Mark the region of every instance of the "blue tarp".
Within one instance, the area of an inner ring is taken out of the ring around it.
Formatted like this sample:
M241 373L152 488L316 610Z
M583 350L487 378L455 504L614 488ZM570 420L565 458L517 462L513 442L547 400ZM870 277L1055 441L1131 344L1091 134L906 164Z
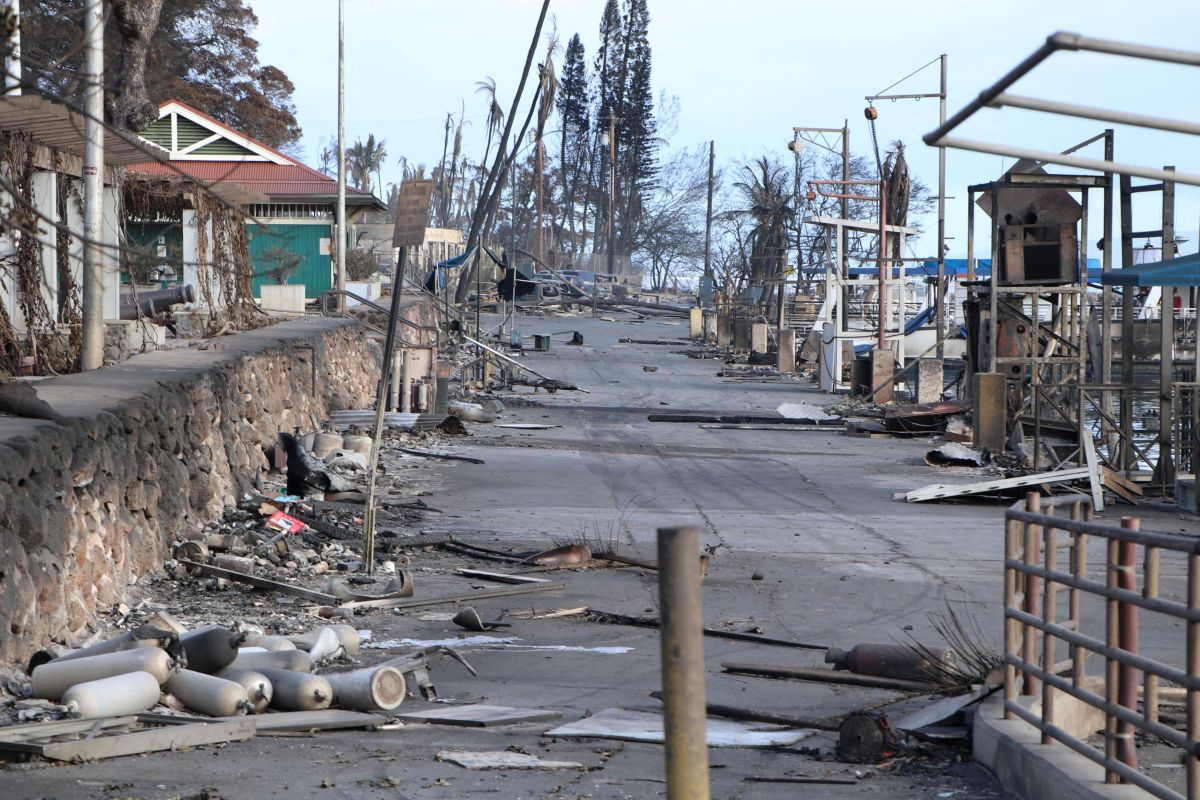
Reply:
M443 268L457 268L462 266L467 263L474 254L477 248L473 247L460 255L437 263L436 267Z

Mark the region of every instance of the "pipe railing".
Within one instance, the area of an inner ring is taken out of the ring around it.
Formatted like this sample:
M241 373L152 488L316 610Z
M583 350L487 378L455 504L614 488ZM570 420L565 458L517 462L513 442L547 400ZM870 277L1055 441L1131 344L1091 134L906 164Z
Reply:
M1043 746L1059 742L1104 768L1106 783L1131 783L1164 800L1200 800L1200 537L1140 530L1138 518L1123 517L1120 526L1093 520L1090 501L1077 497L1046 498L1032 491L1006 512L1004 663L1004 718L1019 718L1039 729ZM1183 751L1186 770L1186 794L1182 794L1139 771L1135 733L1139 730ZM1186 641L1180 667L1139 653L1139 612L1153 613L1185 625ZM1065 695L1104 713L1105 720L1103 752L1063 728L1055 701ZM1187 584L1183 600L1160 597L1160 557L1163 550L1185 557ZM1161 679L1172 682L1186 706L1186 723L1182 731L1160 720ZM1090 596L1105 602L1104 639L1084 633L1083 601ZM1104 581L1088 576L1087 551L1092 539L1104 546L1107 557ZM1088 655L1104 658L1103 688L1099 692L1087 673ZM1059 600L1066 593L1067 612L1060 615Z

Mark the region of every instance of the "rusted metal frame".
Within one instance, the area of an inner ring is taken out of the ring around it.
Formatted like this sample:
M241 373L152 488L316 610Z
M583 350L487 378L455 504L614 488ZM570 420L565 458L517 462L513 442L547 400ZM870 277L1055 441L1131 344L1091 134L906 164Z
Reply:
M1120 541L1130 541L1143 546L1155 546L1167 550L1190 554L1200 553L1200 540L1196 537L1150 531L1131 531L1087 520L1080 521L1029 512L1011 507L1006 513L1011 518L1040 525L1047 524L1057 524L1063 531L1079 532L1111 538ZM1077 498L1057 498L1061 502L1072 502Z
M1129 653L1138 654L1140 647L1138 608L1136 604L1118 601L1118 647ZM1120 542L1117 547L1117 561L1113 568L1118 586L1126 592L1136 592L1136 573L1137 545L1131 542ZM1120 706L1136 713L1137 709L1137 693L1138 671L1123 661L1118 666L1117 700ZM1121 720L1116 730L1117 756L1122 762L1136 769L1138 764L1133 725ZM1139 521L1132 517L1121 518L1122 527L1129 530L1138 530Z
M1030 380L1032 414L1034 419L1034 444L1033 467L1034 472L1040 471L1041 446L1041 401L1040 381L1041 377L1039 361L1040 355L1040 331L1041 327L1039 310L1040 292L1030 295L1032 330L1029 340ZM993 338L996 338L998 321L993 320ZM1039 508L1028 508L1033 512Z
M1036 617L1040 615L1039 578L1028 568L1037 566L1040 559L1038 550L1041 525L1034 523L1025 523L1024 528L1023 556L1025 588L1023 595L1023 610L1026 614ZM1023 625L1022 657L1028 661L1035 661L1035 629L1028 625ZM1026 673L1023 680L1021 694L1029 696L1037 695L1038 684L1035 678ZM1038 509L1040 504L1040 492L1027 492L1026 497L1026 504L1030 511Z
M1166 680L1189 689L1200 691L1200 676L1189 676L1185 670L1170 666L1141 655L1124 651L1118 646L1108 646L1102 641L1095 638L1056 624L1051 626L1056 637L1072 643L1082 644L1089 650L1107 658L1111 658L1115 663L1124 663L1135 669L1154 673ZM1011 609L1007 612L1020 622L1041 632L1048 624L1038 616L1016 609Z
M1078 578L1070 573L1059 570L1048 570L1039 566L1026 567L1021 559L1011 559L1006 561L1006 565L1019 572L1032 575L1041 580L1050 580L1094 596L1130 604L1154 613L1159 613L1186 621L1200 621L1200 615L1193 620L1192 613L1185 604L1159 597L1147 597L1142 593L1121 588L1109 589L1105 584L1084 578Z
M1077 581L1086 581L1087 561L1086 553L1087 547L1087 535L1076 532L1072 533L1071 570L1072 578ZM1072 684L1077 687L1082 686L1086 679L1086 663L1087 649L1080 644L1071 644L1072 666ZM1082 632L1081 593L1079 587L1068 584L1070 588L1069 601L1070 617L1076 632ZM1080 521L1082 514L1082 503L1076 500L1071 507L1071 520Z
M1143 564L1143 596L1148 600L1157 600L1160 586L1160 550L1155 547L1148 547L1144 549ZM1158 677L1148 671L1144 676L1144 687L1143 696L1144 708L1143 712L1148 720L1157 721L1159 716L1158 701L1159 692Z
M1025 524L1012 519L1006 519L1005 544L1006 553L1004 591L1004 605L1006 612L1004 620L1004 655L1018 655L1023 639L1023 626L1019 621L1008 615L1007 610L1016 608L1019 580L1023 591L1025 575L1009 563L1017 560L1024 540L1023 529ZM1015 667L1006 658L1004 669L1004 695L1006 707L1004 715L1005 719L1011 719L1012 715L1006 705L1017 697L1016 680L1017 676Z
M1095 763L1113 771L1128 782L1141 788L1161 800L1188 800L1184 796L1164 786L1153 779L1117 761L1110 761L1088 744L1080 741L1064 730L1055 726L1047 726L1055 740ZM1026 722L1040 729L1041 725L1038 715L1014 703L1013 713Z
M1174 354L1175 335L1174 324L1174 302L1176 287L1164 286L1161 294L1160 339L1159 400L1158 462L1154 471L1154 477L1164 496L1173 490L1175 471L1172 455L1173 402ZM1169 180L1164 182L1162 190L1162 259L1166 261L1176 255L1175 234L1175 183ZM1168 166L1163 169L1172 172L1175 168Z
M1186 667L1189 675L1200 675L1200 621L1192 620L1188 621L1186 639ZM1192 553L1188 559L1187 589L1189 611L1200 612L1200 554ZM1187 695L1186 723L1188 740L1195 741L1200 739L1200 691L1190 686ZM1186 763L1188 796L1193 799L1200 798L1200 762L1195 758L1189 758Z
M1057 623L1057 584L1053 580L1043 579L1042 617L1047 623L1042 632L1042 670L1048 674L1056 672L1056 640L1052 631ZM1058 530L1052 526L1044 526L1043 533L1044 567L1047 573L1056 572L1058 544L1056 540ZM1055 691L1052 684L1047 683L1042 687L1041 706L1042 718L1045 723L1051 725L1055 723L1054 705ZM1041 744L1048 744L1053 740L1043 729Z
M998 278L1000 245L999 238L999 191L993 189L990 194L991 206L990 217L991 267L989 271L989 324L991 331L988 341L988 369L993 372L998 372L997 363L999 300L999 282Z
M1119 671L1120 665L1113 653L1119 642L1119 603L1111 594L1112 590L1118 589L1117 566L1121 541L1109 538L1108 542L1106 566L1106 579L1109 592L1106 596L1105 643L1103 654L1105 658L1105 696L1102 708L1105 714L1105 756L1106 760L1105 783L1118 783L1121 777L1112 767L1112 762L1118 761L1118 720L1114 710L1117 704L1120 675Z
M1021 669L1031 672L1048 685L1053 684L1055 689L1069 695L1090 706L1103 710L1111 710L1115 718L1125 724L1139 728L1150 734L1158 737L1187 754L1200 754L1200 742L1190 741L1186 734L1160 722L1153 722L1146 719L1135 710L1116 704L1107 709L1104 697L1097 692L1085 688L1073 686L1070 680L1053 672L1047 672L1037 664L1014 659L1020 662L1016 666ZM1015 700L1014 705L1025 708L1025 703Z

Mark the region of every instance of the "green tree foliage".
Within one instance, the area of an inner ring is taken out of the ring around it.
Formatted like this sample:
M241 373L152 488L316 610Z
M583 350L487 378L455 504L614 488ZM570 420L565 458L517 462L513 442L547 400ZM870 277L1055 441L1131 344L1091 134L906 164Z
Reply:
M563 68L556 103L561 125L559 172L561 183L562 212L565 218L559 227L567 229L568 235L563 237L569 255L574 256L579 244L576 223L576 205L581 189L590 178L589 167L591 149L588 144L590 131L590 95L584 45L576 33L569 41L565 52Z
M258 42L252 35L259 20L243 0L110 0L113 10L105 30L105 45L108 112L114 123L137 130L148 122L146 105L137 98L138 64L121 61L132 53L135 60L143 58L145 95L153 105L171 99L178 99L273 147L294 147L301 135L292 100L293 84L280 68L258 63ZM27 0L22 6L23 81L50 95L79 100L83 9L78 0ZM144 37L144 52L138 54L140 24L146 21L145 8L161 1L162 7L152 36Z
M374 134L370 134L365 142L358 140L351 146L346 149L346 166L350 182L358 188L368 192L372 190L372 176L379 178L382 167L387 159L386 140L376 140ZM383 186L380 178L379 185Z

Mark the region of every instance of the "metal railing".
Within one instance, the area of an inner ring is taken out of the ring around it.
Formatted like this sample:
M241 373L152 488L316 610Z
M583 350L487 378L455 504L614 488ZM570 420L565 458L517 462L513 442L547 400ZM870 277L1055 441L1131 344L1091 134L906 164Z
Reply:
M1129 782L1160 798L1200 800L1200 554L1200 537L1140 531L1137 518L1122 518L1120 526L1093 521L1089 501L1075 497L1045 498L1033 491L1006 512L1005 576L1005 663L1004 718L1021 718L1041 731L1041 744L1061 743L1104 768L1107 783ZM1141 731L1183 751L1186 768L1186 796L1139 772L1134 732ZM1139 654L1139 612L1148 612L1185 623L1186 641L1181 668ZM1100 751L1061 727L1054 706L1058 695L1067 695L1105 714L1104 750ZM1159 595L1160 552L1166 550L1186 557L1186 602L1164 598ZM1081 605L1087 597L1101 598L1105 605L1105 638L1086 635ZM1179 695L1186 706L1186 726L1182 731L1159 720L1160 695ZM1106 575L1103 581L1088 576L1087 551L1090 539L1098 539L1107 550ZM1089 654L1104 658L1103 695L1089 683L1086 668ZM1059 593L1067 593L1067 617L1059 619ZM1159 680L1171 681L1173 688L1160 687ZM1060 556L1065 549L1066 568L1060 567ZM1139 687L1144 699L1139 711ZM1021 702L1018 694L1033 697Z

